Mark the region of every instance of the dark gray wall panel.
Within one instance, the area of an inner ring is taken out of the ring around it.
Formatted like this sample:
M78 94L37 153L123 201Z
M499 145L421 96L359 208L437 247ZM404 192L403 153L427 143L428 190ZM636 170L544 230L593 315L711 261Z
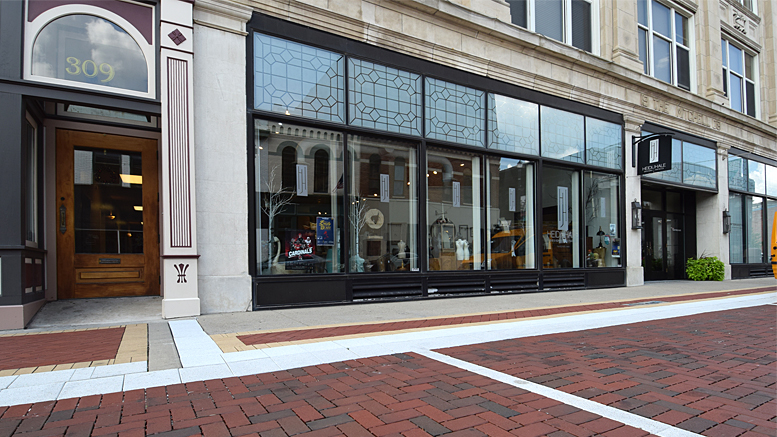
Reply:
M18 246L23 244L22 219L21 209L22 205L22 180L21 176L22 162L21 148L22 140L21 136L22 120L22 99L20 95L0 93L0 105L3 115L0 119L0 170L0 221L0 246Z
M21 79L21 66L23 51L23 2L20 0L2 0L0 3L0 60L0 78L17 79Z

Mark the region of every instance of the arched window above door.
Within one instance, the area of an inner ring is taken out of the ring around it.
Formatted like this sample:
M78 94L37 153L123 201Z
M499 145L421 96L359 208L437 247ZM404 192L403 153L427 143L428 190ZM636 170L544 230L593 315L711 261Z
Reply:
M44 11L26 24L25 53L25 79L52 83L60 85L146 97L155 97L155 62L153 34L150 40L133 25L114 12L89 5L67 5ZM152 9L147 15L151 19L154 13Z

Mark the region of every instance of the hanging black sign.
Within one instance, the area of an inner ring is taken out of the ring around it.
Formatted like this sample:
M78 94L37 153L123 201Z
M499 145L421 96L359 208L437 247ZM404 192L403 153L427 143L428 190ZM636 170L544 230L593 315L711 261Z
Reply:
M637 148L637 169L638 175L648 174L658 172L670 170L672 162L672 137L669 135L656 135L639 141Z

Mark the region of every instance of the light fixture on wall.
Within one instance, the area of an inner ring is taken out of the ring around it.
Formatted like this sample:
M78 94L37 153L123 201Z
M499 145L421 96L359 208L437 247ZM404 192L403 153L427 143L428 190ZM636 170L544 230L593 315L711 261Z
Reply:
M641 213L642 207L640 203L635 199L631 204L632 229L642 229L642 224Z
M722 214L723 214L723 234L727 234L730 232L731 228L731 216L728 210L724 210Z

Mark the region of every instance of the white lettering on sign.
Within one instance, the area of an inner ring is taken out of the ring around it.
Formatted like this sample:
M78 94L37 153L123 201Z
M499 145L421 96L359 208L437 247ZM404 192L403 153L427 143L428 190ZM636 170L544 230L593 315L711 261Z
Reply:
M313 249L309 247L307 248L298 250L290 251L289 251L287 256L289 257L293 257L302 255L311 254L313 253Z
M649 142L650 151L649 158L649 162L652 163L658 162L659 158L659 139L654 139Z

